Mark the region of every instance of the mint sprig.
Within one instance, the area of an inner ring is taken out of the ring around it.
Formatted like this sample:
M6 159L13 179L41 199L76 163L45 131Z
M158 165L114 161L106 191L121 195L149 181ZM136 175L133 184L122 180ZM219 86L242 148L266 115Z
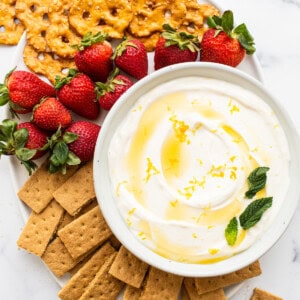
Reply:
M254 197L256 194L258 192L264 188L266 184L267 179L267 175L266 174L269 170L269 168L267 167L259 167L257 168L251 172L247 179L249 189L245 194L246 197L250 199Z
M264 198L256 199L249 204L239 217L239 224L245 231L256 225L261 219L265 211L272 206L273 197L266 197ZM253 198L256 194L259 191L265 187L267 178L266 174L269 169L268 167L258 167L252 171L249 175L247 179L249 185L249 189L246 193L247 198ZM238 222L237 217L233 217L229 222L225 230L225 237L227 242L229 246L233 246L236 243L238 231Z
M272 204L273 197L265 197L267 198L262 198L255 200L247 206L247 207L244 211L240 216L239 219L241 227L246 230L252 227L258 223L262 217L263 213L269 208L273 205Z
M237 239L238 231L238 222L236 217L233 217L228 224L225 230L225 237L227 241L228 245L233 246L235 243Z

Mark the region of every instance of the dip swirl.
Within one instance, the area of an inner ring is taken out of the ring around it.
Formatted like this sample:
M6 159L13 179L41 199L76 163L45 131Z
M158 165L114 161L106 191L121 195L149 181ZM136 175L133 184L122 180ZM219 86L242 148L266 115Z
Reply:
M186 77L164 83L154 88L139 99L114 134L109 147L108 157L111 185L116 202L122 216L132 232L138 239L153 251L169 259L190 263L211 263L225 259L251 246L266 230L271 220L275 217L286 194L289 182L289 150L285 135L272 109L255 94L234 84L215 79L199 77ZM240 229L234 246L228 246L224 233L226 226L232 218L240 215L252 200L245 198L245 193L248 189L247 177L258 166L266 166L270 168L266 187L255 198L273 196L273 205L263 216L259 223L247 231Z

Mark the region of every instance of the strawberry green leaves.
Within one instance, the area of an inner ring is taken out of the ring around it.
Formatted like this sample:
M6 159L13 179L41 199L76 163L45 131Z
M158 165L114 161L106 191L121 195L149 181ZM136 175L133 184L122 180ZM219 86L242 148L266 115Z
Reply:
M238 222L244 230L248 230L257 224L261 219L266 210L272 206L273 201L273 197L267 197L253 200L240 215L238 219L235 217L232 218L225 229L225 236L228 246L234 246L236 242L238 234ZM249 189L246 193L247 198L253 198L257 192L261 190L265 187L267 178L265 173L270 169L267 167L258 167L251 172L247 179L249 185Z
M51 154L49 158L49 172L54 173L61 170L62 174L65 174L67 165L77 165L81 163L81 161L74 153L69 150L68 144L72 143L78 139L78 135L70 132L65 132L63 135L60 127L52 136L49 140L47 145L46 145L44 150L49 149Z
M87 32L83 37L80 44L78 45L72 45L73 48L81 51L85 49L85 48L97 43L100 43L106 40L108 36L106 33L99 32L94 35L93 36L92 32Z
M25 147L27 143L29 135L27 129L23 128L17 130L17 122L13 120L5 119L0 126L0 159L2 155L15 155L18 160L24 165L30 176L34 170L38 167L32 160L35 155L37 151L36 149L29 149Z
M188 49L192 52L196 52L200 50L198 46L199 42L198 38L194 35L190 34L188 34L185 32L178 32L168 24L164 24L163 26L164 32L163 30L162 37L166 40L165 45L165 47L170 47L168 46L176 45L182 50Z
M251 172L247 179L249 187L249 189L245 194L246 197L251 199L252 198L256 195L256 193L263 189L264 188L266 184L267 176L266 174L269 169L268 167L259 167L257 168Z
M269 208L272 206L272 201L273 197L266 197L268 198L263 198L255 200L247 206L247 207L244 211L240 216L239 219L241 227L246 230L252 227L258 223L262 217L263 213Z
M223 13L222 17L214 15L213 17L208 17L207 21L208 27L216 29L216 35L223 31L230 37L238 40L241 45L246 51L247 54L249 55L253 54L256 50L254 46L254 39L247 28L247 26L243 23L234 28L234 17L232 11L228 10Z
M228 245L233 246L235 243L237 239L238 231L238 222L236 217L235 217L231 219L227 226L225 230L225 237L228 244Z

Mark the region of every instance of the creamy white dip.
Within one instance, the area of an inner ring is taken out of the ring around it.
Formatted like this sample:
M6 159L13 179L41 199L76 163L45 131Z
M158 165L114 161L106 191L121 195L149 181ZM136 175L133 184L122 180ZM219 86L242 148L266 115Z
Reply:
M265 102L250 91L224 81L199 77L188 77L163 83L140 98L112 137L108 155L111 184L116 202L123 217L133 234L143 243L158 254L173 260L192 263L211 263L224 259L249 247L262 235L278 211L286 194L289 182L289 151L285 135L273 111ZM254 227L246 231L239 229L237 241L234 246L228 246L224 232L227 224L234 216L238 217L254 199L273 196L273 204ZM266 187L251 200L245 198L245 193L248 189L247 178L250 173L259 166L269 167Z

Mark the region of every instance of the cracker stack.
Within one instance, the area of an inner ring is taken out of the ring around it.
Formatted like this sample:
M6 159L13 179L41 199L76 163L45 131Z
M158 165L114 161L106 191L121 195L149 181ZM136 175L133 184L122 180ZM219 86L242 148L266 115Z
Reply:
M140 260L127 250L112 234L102 215L95 198L92 171L92 163L90 162L78 169L70 168L64 178L60 173L51 174L45 171L44 164L31 176L20 190L18 194L21 200L33 210L17 242L18 246L40 257L56 277L60 277L69 272L72 276L65 286L60 290L58 295L62 300L87 299L115 299L123 289L123 300L176 299L181 293L183 299L210 299L217 300L226 299L223 288L261 274L259 262L254 263L240 270L224 276L205 278L186 278L165 272L150 266Z

